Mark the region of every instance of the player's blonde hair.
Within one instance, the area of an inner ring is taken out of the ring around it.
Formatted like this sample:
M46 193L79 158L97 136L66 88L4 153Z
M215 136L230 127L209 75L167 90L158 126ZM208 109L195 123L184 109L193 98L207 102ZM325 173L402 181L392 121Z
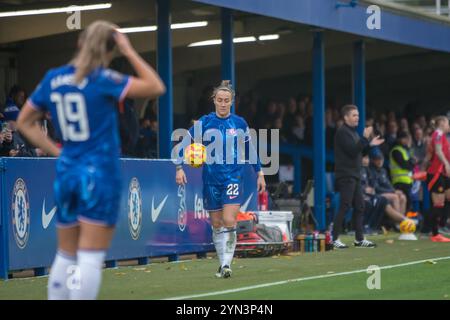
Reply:
M87 29L82 32L78 40L79 50L72 62L76 66L75 81L76 83L80 83L83 79L85 77L97 67L106 67L109 65L115 45L114 33L116 32L117 26L107 21L96 21L90 25Z
M232 97L233 100L235 96L235 92L233 89L231 83L230 85L230 80L223 80L219 86L215 88L211 97L213 99L214 99L219 91L226 91L230 93Z
M432 119L431 123L431 127L435 130L439 128L443 122L447 122L450 120L445 116L438 116L433 119Z

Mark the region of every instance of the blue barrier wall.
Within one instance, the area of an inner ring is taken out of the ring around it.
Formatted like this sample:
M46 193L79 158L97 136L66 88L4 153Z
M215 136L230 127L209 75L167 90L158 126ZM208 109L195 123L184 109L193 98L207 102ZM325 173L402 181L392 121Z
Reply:
M186 168L188 183L184 188L175 184L175 167L170 160L139 160L125 159L121 162L123 179L121 197L120 213L115 235L110 249L107 254L107 260L117 260L207 252L212 250L210 222L206 213L203 209L201 169ZM53 183L55 176L55 159L30 159L2 158L2 203L0 217L0 277L5 277L9 271L50 266L56 250L56 232L54 212ZM247 210L256 210L257 203L256 188L256 176L251 167L246 165L244 183L244 205Z

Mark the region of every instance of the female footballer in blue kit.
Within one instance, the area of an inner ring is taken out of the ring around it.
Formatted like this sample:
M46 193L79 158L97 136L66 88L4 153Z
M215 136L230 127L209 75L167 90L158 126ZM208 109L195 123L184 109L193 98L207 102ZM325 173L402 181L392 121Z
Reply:
M210 164L206 163L203 168L203 191L204 207L209 213L213 230L213 240L221 266L216 274L217 277L227 278L231 276L231 265L236 244L236 219L242 202L243 192L242 176L243 172L243 165L238 162L238 153L234 151L232 164L226 161L227 151L223 145L223 154L219 156L223 161ZM248 138L248 125L243 118L231 113L231 107L234 99L235 93L228 81L223 81L214 91L212 96L215 107L215 112L202 116L199 120L203 134L211 130L218 130L224 144L227 139L232 139L236 149L236 131L246 132ZM256 163L252 164L257 175L257 191L265 191L265 181L259 160L256 156ZM177 166L176 181L179 185L187 183L186 176L181 166ZM256 152L248 139L246 149ZM189 130L191 137L194 137L194 127Z
M125 98L156 97L164 93L165 87L158 75L139 55L131 45L127 37L116 30L117 26L105 21L97 21L90 25L81 35L78 42L78 51L74 59L68 64L49 71L23 108L18 119L18 128L30 142L50 155L58 157L54 187L57 209L58 250L51 268L48 285L48 299L96 299L100 287L103 262L112 238L118 215L121 179L119 158L120 154L120 143L118 134L117 105ZM50 111L63 141L63 147L61 152L53 142L43 134L38 122L46 111ZM122 75L107 68L113 58L116 46L136 71L136 77ZM72 277L68 272L73 265L77 270ZM69 284L69 275L73 281Z

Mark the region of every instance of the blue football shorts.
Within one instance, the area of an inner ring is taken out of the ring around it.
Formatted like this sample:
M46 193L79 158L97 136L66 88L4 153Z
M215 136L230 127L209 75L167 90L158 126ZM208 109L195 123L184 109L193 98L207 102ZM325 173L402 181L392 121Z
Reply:
M226 205L241 205L244 193L243 187L243 183L240 181L227 181L226 183L218 185L212 185L204 184L203 189L203 196L204 206L205 210L210 211L214 211L221 210Z
M58 174L54 184L55 200L58 208L57 213L57 225L63 228L77 225L79 221L95 224L109 226L113 226L117 223L120 202L121 188L121 181L119 172L112 172L108 170L102 170L91 165L83 165L56 173Z

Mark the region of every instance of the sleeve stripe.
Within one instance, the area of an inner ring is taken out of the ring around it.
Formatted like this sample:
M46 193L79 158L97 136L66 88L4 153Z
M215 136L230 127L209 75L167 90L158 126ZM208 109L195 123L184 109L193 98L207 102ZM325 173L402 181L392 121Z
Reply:
M130 76L129 78L128 76L127 83L124 88L120 96L119 101L119 102L123 102L126 97L127 94L131 85L132 77Z

